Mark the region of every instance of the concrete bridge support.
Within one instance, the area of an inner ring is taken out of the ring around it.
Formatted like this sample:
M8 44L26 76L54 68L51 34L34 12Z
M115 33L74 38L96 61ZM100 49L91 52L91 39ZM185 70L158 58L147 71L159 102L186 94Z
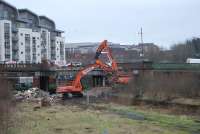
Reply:
M106 83L105 80L105 76L93 76L93 80L92 78L93 83L93 87L102 87L103 86L104 87Z

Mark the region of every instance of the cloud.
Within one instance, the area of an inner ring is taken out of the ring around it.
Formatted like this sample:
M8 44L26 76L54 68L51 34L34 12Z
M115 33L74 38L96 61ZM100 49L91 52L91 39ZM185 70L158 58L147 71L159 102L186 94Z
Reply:
M200 11L199 4L200 6L200 0L131 0L59 0L55 1L51 0L9 0L7 1L18 8L28 8L38 14L43 14L55 20L57 27L62 30L66 31L66 41L70 42L99 41L105 38L109 40L114 42L129 43L131 44L139 42L139 37L137 33L142 26L144 30L144 42L154 42L162 46L168 46L172 44L180 41L184 41L185 39L200 35L200 19L198 14Z

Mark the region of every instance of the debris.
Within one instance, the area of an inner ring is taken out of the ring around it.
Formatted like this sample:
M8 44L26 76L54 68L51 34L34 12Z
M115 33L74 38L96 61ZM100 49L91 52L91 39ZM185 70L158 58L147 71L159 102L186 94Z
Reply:
M14 96L16 101L29 101L38 103L41 107L48 106L49 106L54 103L58 102L60 100L60 96L58 95L49 95L49 93L42 90L38 88L31 88L25 91L18 91Z
M41 105L42 107L46 107L51 106L51 103L49 98L45 97L41 99Z

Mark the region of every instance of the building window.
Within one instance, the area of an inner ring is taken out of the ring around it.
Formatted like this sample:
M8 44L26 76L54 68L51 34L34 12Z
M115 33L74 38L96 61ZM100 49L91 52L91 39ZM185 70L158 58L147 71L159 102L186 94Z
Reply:
M31 41L30 34L25 34L25 60L28 64L31 60Z
M65 48L64 47L64 43L62 42L60 42L60 60L64 60L64 52Z
M32 43L35 44L36 44L36 38L34 36L32 39Z
M23 45L22 41L21 44L22 45Z
M4 23L4 37L5 41L4 39L5 51L5 56L6 60L9 60L11 56L10 49L11 48L10 44L11 46L10 41L10 24L8 23Z
M37 61L36 60L36 37L32 37L32 52L33 62Z
M23 36L23 33L19 34L22 36Z
M23 54L23 52L20 53Z

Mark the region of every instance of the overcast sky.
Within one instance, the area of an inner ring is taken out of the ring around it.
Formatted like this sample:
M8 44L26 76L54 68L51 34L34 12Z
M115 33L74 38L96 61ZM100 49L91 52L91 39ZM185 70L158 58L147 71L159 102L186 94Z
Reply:
M194 37L200 37L200 0L5 0L18 8L27 8L40 15L45 15L52 19L56 22L57 28L65 31L66 42L96 42L101 40L106 39L112 42L121 43L137 44L140 40L138 33L141 27L143 27L144 37L144 42L153 42L161 46L168 47L172 44L182 42L187 39Z

